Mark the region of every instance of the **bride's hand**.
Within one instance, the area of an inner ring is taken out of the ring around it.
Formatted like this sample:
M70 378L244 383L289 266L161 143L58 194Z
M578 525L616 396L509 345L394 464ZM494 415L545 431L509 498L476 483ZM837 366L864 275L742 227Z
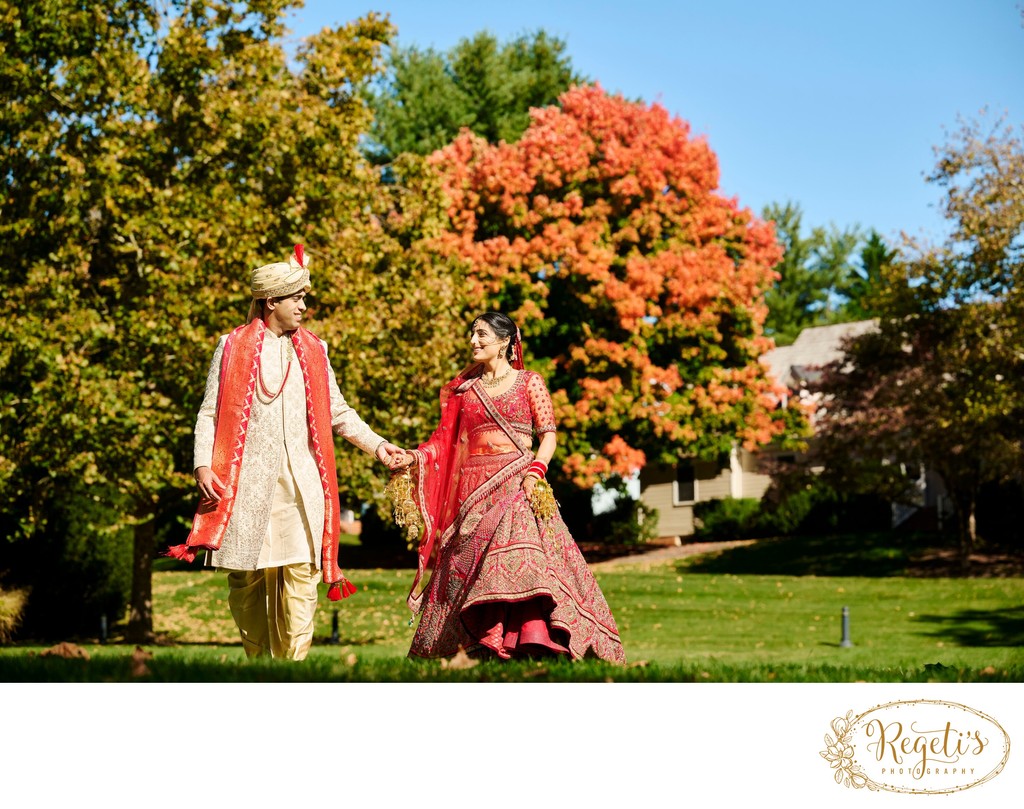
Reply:
M416 465L417 459L415 454L403 449L401 455L397 457L394 464L391 468L395 471L408 469Z
M533 491L537 483L538 479L535 475L528 475L524 478L522 486L528 498L532 497Z

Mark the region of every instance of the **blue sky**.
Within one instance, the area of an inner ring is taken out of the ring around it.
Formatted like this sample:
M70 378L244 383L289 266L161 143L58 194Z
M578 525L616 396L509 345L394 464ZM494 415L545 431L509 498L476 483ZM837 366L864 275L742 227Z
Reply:
M1024 119L1024 0L879 0L757 3L737 0L611 2L572 0L497 2L446 0L310 0L288 19L294 35L300 37L374 11L388 14L398 30L398 44L447 50L459 40L486 29L502 40L541 28L565 41L574 67L609 91L661 104L690 124L694 133L705 136L720 160L722 193L759 212L768 202L793 200L804 210L804 225L871 226L891 240L902 232L937 239L945 231L937 207L942 193L923 179L934 163L932 148L957 126L958 115L974 117L985 107L991 119L1000 114L1019 131Z

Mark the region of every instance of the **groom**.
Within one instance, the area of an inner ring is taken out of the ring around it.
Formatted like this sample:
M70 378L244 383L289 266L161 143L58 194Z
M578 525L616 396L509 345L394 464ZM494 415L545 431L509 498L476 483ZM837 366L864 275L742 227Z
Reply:
M202 496L187 543L171 548L168 555L192 561L198 548L208 550L209 563L228 572L229 604L247 655L302 660L312 643L319 580L326 582L332 601L356 592L337 564L340 521L333 434L338 434L392 468L402 458L402 450L373 431L344 400L328 357L326 344L301 326L310 287L309 264L301 244L287 260L258 267L251 274L252 301L246 324L220 338L210 366L205 393L195 427L194 474Z

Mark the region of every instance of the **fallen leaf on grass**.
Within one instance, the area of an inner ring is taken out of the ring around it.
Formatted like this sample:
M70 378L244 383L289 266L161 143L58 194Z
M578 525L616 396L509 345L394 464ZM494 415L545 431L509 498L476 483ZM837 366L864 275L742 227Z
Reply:
M474 667L478 665L479 661L470 658L462 648L450 659L441 659L441 668L446 669L466 669Z
M996 669L991 664L978 672L982 675L990 676L996 674Z
M74 658L89 660L91 655L83 648L73 643L67 642L61 642L39 653L41 657L50 656L62 657L67 659Z
M150 675L151 672L145 661L153 659L153 655L137 645L131 655L131 677L142 677Z

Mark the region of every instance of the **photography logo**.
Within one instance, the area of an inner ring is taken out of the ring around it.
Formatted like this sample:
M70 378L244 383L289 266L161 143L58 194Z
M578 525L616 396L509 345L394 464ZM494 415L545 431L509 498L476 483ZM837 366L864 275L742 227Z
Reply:
M980 785L1000 774L1007 761L1010 747L1009 736L994 718L961 704L936 700L887 702L854 717L853 710L831 722L832 733L824 736L826 749L819 753L832 767L836 783L850 788L921 794L954 793Z

